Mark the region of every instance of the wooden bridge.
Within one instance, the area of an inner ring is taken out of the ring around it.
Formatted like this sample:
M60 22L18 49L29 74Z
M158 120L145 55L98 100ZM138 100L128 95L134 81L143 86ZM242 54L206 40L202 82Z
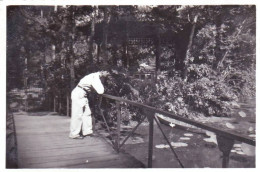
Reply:
M222 167L226 168L229 164L229 156L235 141L239 141L250 145L255 146L255 139L250 138L242 135L227 131L208 125L167 112L142 104L117 97L109 95L102 95L98 107L99 111L106 125L108 133L112 135L111 131L108 126L104 117L102 107L101 109L102 98L116 103L117 113L117 126L116 133L112 133L117 136L113 142L112 140L113 147L100 137L89 137L82 140L76 140L68 138L70 121L69 117L49 115L15 115L15 121L18 149L18 167L21 168L104 168L141 168L145 167L143 164L129 154L119 151L126 141L135 131L142 122L147 118L149 125L148 162L147 167L151 168L153 160L153 138L154 122L157 124L165 140L166 140L180 167L184 167L169 140L161 127L156 113L194 126L215 133L217 137L218 147L223 154L222 163ZM142 119L124 139L125 140L120 140L120 134L121 130L120 126L121 122L121 103L123 103L142 109Z
M118 153L102 138L98 137L88 137L81 140L71 139L69 137L69 126L70 120L68 117L51 115L37 116L30 116L25 114L23 115L15 115L14 117L16 128L16 133L18 149L18 168L140 168L145 166L133 157L128 154L122 152Z

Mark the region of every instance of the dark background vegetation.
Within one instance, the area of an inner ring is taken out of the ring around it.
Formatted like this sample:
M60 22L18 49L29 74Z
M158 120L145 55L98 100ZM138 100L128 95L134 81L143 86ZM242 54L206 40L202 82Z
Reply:
M66 110L71 91L83 76L94 71L105 69L111 72L111 77L104 82L106 93L151 105L176 114L190 118L198 116L230 116L232 108L245 98L255 98L255 66L256 56L255 51L256 37L256 11L255 6L55 6L7 6L7 91L17 90L20 96L25 96L25 99L37 97L41 110L53 109L69 116L69 109ZM135 113L126 113L132 109L125 108L125 120L137 119ZM144 74L151 73L150 78L136 78L135 74ZM32 100L29 105L35 105L37 101ZM139 43L130 42L139 40ZM110 105L112 110L114 105Z

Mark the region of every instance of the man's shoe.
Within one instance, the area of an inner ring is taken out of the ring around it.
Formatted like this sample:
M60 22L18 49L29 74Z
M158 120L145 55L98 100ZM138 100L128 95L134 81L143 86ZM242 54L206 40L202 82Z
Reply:
M85 137L81 136L78 136L74 137L69 137L72 139L83 139Z
M94 133L90 133L92 134L82 135L85 137L97 137L98 135Z
M74 138L72 139L83 139L85 137L81 136L79 136Z

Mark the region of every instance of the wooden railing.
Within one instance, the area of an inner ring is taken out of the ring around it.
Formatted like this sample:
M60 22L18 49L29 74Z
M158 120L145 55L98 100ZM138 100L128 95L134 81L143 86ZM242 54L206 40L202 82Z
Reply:
M16 168L18 167L17 152L17 144L16 129L15 124L13 111L12 113L11 108L8 107L7 109L6 122L6 168Z
M218 128L201 123L193 120L178 116L178 115L168 112L146 105L111 95L103 94L101 97L99 105L100 112L106 124L107 130L110 132L109 126L107 125L106 120L103 114L103 111L101 107L102 98L110 99L116 102L117 114L117 138L113 144L115 149L119 152L120 149L131 135L135 132L139 125L147 118L149 122L149 132L148 155L148 168L152 168L153 145L153 133L154 121L155 121L162 134L169 145L172 151L181 167L184 167L182 163L179 158L163 130L157 117L155 114L157 113L165 116L197 127L203 129L216 133L218 146L220 150L223 154L222 167L227 169L229 162L229 156L230 152L233 147L235 140L254 146L256 141L251 138L227 131L222 130ZM142 113L143 116L139 123L135 126L129 135L120 143L120 135L121 113L120 103L125 103L142 109L150 113Z

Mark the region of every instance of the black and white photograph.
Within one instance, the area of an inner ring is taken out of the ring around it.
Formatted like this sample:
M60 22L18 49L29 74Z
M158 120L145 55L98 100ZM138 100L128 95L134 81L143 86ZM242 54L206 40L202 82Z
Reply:
M5 157L5 169L93 169L134 168L138 169L153 168L232 168L247 169L256 168L256 23L256 4L204 4L166 5L134 4L118 5L88 4L83 4L5 4L6 18L6 90L5 151L1 156Z

